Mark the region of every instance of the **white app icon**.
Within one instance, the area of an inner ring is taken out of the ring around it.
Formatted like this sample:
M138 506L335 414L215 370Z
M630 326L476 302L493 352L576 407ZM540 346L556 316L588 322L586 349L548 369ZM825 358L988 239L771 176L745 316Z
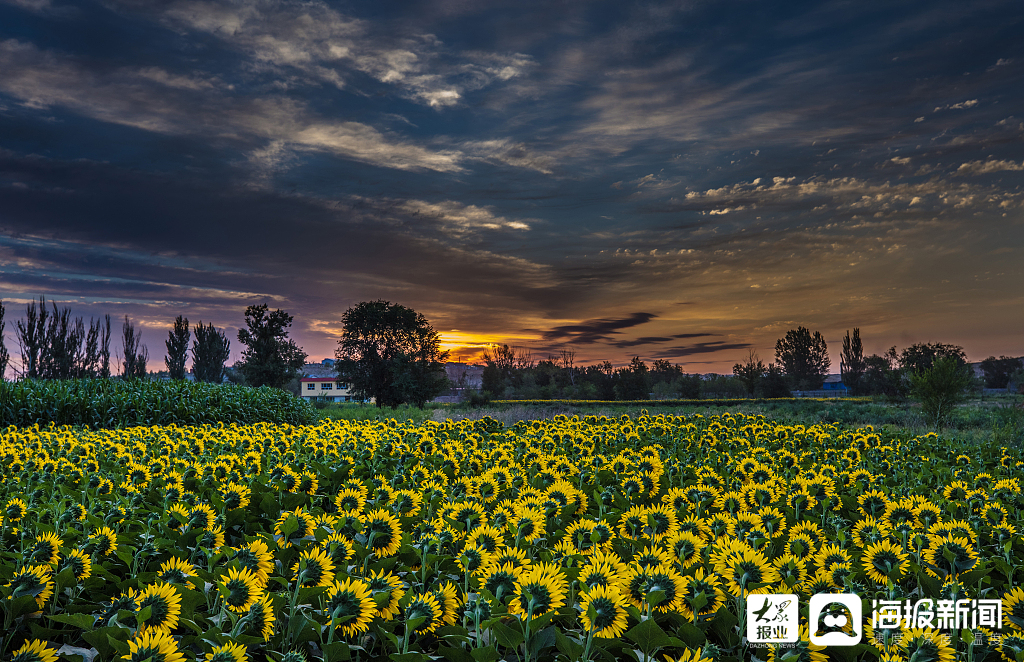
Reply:
M847 593L845 594L816 594L811 597L809 605L808 622L810 637L810 643L822 646L855 646L861 641L863 626L862 604L859 596Z
M747 641L753 643L772 643L795 642L799 640L799 597L793 594L753 594L748 597L746 605L747 617Z

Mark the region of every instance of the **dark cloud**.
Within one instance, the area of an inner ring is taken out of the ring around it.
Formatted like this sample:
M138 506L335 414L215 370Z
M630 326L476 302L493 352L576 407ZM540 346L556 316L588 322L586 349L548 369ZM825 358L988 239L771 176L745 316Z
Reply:
M680 358L697 355L706 354L710 354L727 351L748 349L754 346L749 343L738 343L711 342L707 343L698 343L691 345L662 349L652 353L651 358L661 359Z
M669 336L659 337L644 337L628 340L619 340L608 342L609 345L619 348L635 347L636 346L669 342L675 339L684 339L713 336L717 334L705 333L683 333Z
M630 328L647 323L658 315L648 313L639 312L631 314L629 317L617 319L597 319L574 325L565 325L556 327L544 332L542 336L544 340L551 341L559 340L571 344L585 345L608 339L612 335L621 333L622 329Z

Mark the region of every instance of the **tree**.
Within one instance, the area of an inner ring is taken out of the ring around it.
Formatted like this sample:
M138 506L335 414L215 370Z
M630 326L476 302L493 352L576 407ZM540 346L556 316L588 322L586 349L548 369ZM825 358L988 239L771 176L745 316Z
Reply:
M935 361L940 358L951 357L963 365L967 365L967 357L962 347L958 346L939 343L919 343L903 349L899 357L899 365L908 376L912 374L930 369Z
M225 375L225 363L230 355L230 343L225 334L214 327L211 323L204 326L201 320L195 328L195 338L192 349L193 365L193 372L196 382L222 383Z
M649 370L645 363L638 357L633 357L629 366L619 369L616 373L618 380L614 388L616 399L623 400L646 400L650 398L650 383Z
M750 396L753 396L757 387L767 370L765 365L754 350L750 350L746 362L742 364L738 363L733 366L733 375L742 382L746 388Z
M38 309L34 300L27 305L25 321L16 321L16 332L20 348L22 368L22 376L29 379L40 378L40 366L41 360L45 360L46 341L48 314L44 297L40 297Z
M876 354L865 358L865 370L860 380L860 386L861 392L870 395L880 395L898 399L905 397L907 386L903 374L898 366L899 361L895 345L881 355Z
M0 302L0 382L4 379L7 366L9 362L9 353L5 344L5 323L4 316L5 310L2 299Z
M981 369L984 375L986 389L1003 389L1007 388L1013 374L1019 370L1024 369L1024 358L1014 358L1001 356L997 359L992 355L981 362ZM2 320L2 312L0 312L0 320ZM2 324L0 324L0 330L2 330Z
M777 361L783 368L787 377L797 390L812 390L820 388L829 372L830 364L826 343L822 335L816 331L812 334L808 329L801 326L794 330L788 331L785 337L777 341L775 352Z
M281 309L270 312L267 303L256 306L248 306L245 311L246 328L238 330L238 341L247 347L242 353L241 371L247 384L256 387L267 385L276 388L283 388L290 380L294 379L304 364L307 355L288 336L287 328L291 326L293 318Z
M122 376L129 379L134 378L143 379L147 377L146 364L148 360L148 349L140 343L142 338L141 331L137 330L126 315L122 330L123 346L123 357Z
M169 332L169 336L165 343L167 351L165 362L171 380L185 380L187 355L190 339L189 320L180 315L175 320L173 329Z
M764 398L787 398L792 396L789 388L782 368L776 364L771 364L766 368L765 373L760 381L756 391L757 395Z
M374 399L378 407L395 407L408 401L420 407L450 386L444 367L449 353L440 349L440 337L423 315L409 308L381 300L360 303L348 309L342 317L343 331L336 354L336 369L340 379L349 382L357 397Z
M924 415L933 422L936 429L947 419L956 406L967 399L969 390L974 384L974 379L970 368L955 356L950 355L937 358L929 368L915 372L910 377L910 392L912 397L921 403Z
M852 337L848 330L843 341L843 347L841 356L840 373L844 384L855 394L860 394L860 382L867 366L865 360L859 328L854 328Z

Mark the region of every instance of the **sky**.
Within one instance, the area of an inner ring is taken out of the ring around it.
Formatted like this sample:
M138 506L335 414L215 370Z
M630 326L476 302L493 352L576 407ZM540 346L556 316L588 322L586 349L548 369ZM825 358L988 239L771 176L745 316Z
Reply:
M776 341L798 325L824 334L836 373L844 334L859 327L868 354L925 341L963 345L970 359L1024 354L1024 10L1019 0L847 2L589 2L585 0L416 0L375 2L144 0L0 0L0 294L7 309L6 343L18 362L13 327L29 300L42 295L81 316L128 316L142 328L152 370L161 366L168 329L177 315L223 327L232 340L232 361L241 357L236 335L246 306L265 302L294 316L291 335L315 361L335 354L343 312L360 301L385 299L424 313L456 360L473 361L494 342L529 349L537 360L570 348L578 363L668 360L693 373L727 372L752 351L770 362Z

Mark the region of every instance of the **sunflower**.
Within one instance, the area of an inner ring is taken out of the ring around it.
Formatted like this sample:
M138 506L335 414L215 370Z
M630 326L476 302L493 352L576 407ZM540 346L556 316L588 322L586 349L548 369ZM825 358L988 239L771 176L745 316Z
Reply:
M27 561L41 563L48 565L53 565L60 559L60 549L62 542L58 536L52 532L46 532L36 538L31 547L26 551Z
M403 581L396 576L383 570L371 571L370 577L366 580L376 605L376 611L374 615L379 616L386 621L392 620L399 612L399 602L405 593ZM386 597L378 599L378 595Z
M697 616L702 617L716 613L726 602L726 596L723 590L720 578L714 573L705 573L704 567L698 567L695 573L691 576L683 576L682 581L681 598L679 602L679 612L690 621L694 621L694 609L699 596L703 595L704 604L697 609Z
M27 512L27 506L25 502L19 498L13 498L6 503L3 514L6 520L11 523L17 523L24 517Z
M58 573L66 568L70 568L77 582L81 582L91 576L92 572L92 564L90 556L86 554L81 550L75 549L64 555L62 560L58 567Z
M702 539L690 532L682 531L665 541L666 547L671 550L675 557L675 561L681 570L686 570L696 565L702 561L702 554L705 544Z
M945 642L944 638L939 631L930 629L904 629L898 645L903 658L907 660L927 660L933 662L953 662L955 652L951 645Z
M817 546L812 537L806 533L798 533L794 534L792 529L790 529L789 538L785 546L784 553L795 557L809 560L813 560L817 551Z
M275 539L282 548L297 544L304 539L311 539L316 528L315 519L300 507L293 511L285 511L281 513L274 526ZM291 532L285 535L285 529Z
M428 593L414 596L404 609L405 615L404 619L406 623L423 618L422 622L410 628L411 631L430 633L443 625L443 609L433 594Z
M524 572L523 567L514 565L510 562L499 565L493 562L475 576L479 581L482 588L490 592L500 602L506 602L516 592L516 584L520 575Z
M445 625L452 625L455 623L458 613L459 602L457 589L452 582L446 582L430 593L437 599L438 603L442 608L442 620Z
M211 529L203 530L201 534L196 541L196 546L212 551L216 551L223 547L225 543L225 535L222 527L218 525Z
M270 574L274 567L273 557L266 542L261 539L257 539L243 545L235 550L231 558L236 561L244 568L249 570L257 579L261 587L266 587Z
M780 588L790 588L797 590L808 577L807 564L807 560L784 554L775 558L771 561L772 565L780 575Z
M617 638L625 632L627 625L627 602L616 587L596 586L585 594L580 604L581 615L580 619L586 631L597 637Z
M1018 659L1017 656L1024 651L1024 636L1018 633L1012 634L1003 634L999 644L995 645L1001 655L1002 660L1006 662L1014 662Z
M394 499L391 505L393 511L402 517L416 517L421 511L423 499L419 493L411 490L399 490L394 493Z
M536 617L540 616L550 611L554 611L564 605L567 583L565 578L558 569L546 564L538 564L523 572L515 583L513 598L510 605L510 612L524 619L529 615Z
M347 578L344 582L335 581L325 594L325 612L337 625L343 636L350 636L364 633L368 630L369 624L377 610L370 588L366 582L360 579Z
M315 495L318 488L318 481L315 475L309 471L305 471L300 476L294 491L299 492L303 492L309 495Z
M848 551L834 544L826 544L820 548L814 559L816 566L820 568L828 568L834 563L851 563L852 557Z
M222 496L225 506L229 509L244 508L249 505L251 491L248 487L232 482L226 486L222 492Z
M228 569L227 577L218 582L218 589L228 609L237 613L241 613L249 611L253 604L262 597L264 584L247 568L237 569L233 567Z
M171 557L160 565L157 577L162 581L170 583L185 583L188 577L196 576L195 567L190 563L183 559L175 557Z
M240 644L229 642L221 646L217 646L213 648L206 662L244 662L247 656L246 647Z
M108 527L102 527L91 536L90 542L94 544L95 552L104 556L108 556L116 552L117 546L117 536L115 532Z
M7 584L11 589L10 597L15 598L30 595L34 596L38 607L42 608L48 598L53 595L54 584L51 565L36 565L23 568L14 574Z
M878 520L870 516L863 518L857 522L852 531L852 537L856 545L862 549L886 539L889 537L890 529L888 523L884 520Z
M774 584L781 580L777 570L767 561L762 553L753 549L744 543L737 543L727 554L716 555L715 571L725 579L728 591L733 595L770 592L769 584ZM766 584L760 588L752 589L752 584Z
M909 568L909 558L899 545L893 545L888 539L881 542L870 546L863 552L862 561L865 574L877 584L884 586L890 580L897 584Z
M137 613L149 608L150 616L145 620L139 622L139 632L145 632L150 630L168 633L178 625L181 609L181 597L172 585L164 583L150 585L137 595Z
M477 546L489 553L495 552L499 546L504 545L504 536L501 530L490 525L485 525L476 528L466 536L465 542L467 546Z
M363 491L351 488L347 488L341 490L335 498L335 506L337 511L342 512L349 511L347 512L358 513L362 512L365 502L365 496Z
M382 509L378 509L361 517L363 527L362 532L367 538L367 547L372 549L373 553L378 557L391 556L395 554L401 546L401 529L399 523L389 511Z
M978 561L978 554L970 542L966 538L949 536L931 540L929 546L924 552L926 572L933 577L940 579L955 576L974 567Z
M266 643L274 633L275 617L270 594L265 593L251 605L248 612L243 618L247 622L243 633L255 636L261 636Z
M467 545L459 555L456 560L459 567L464 573L471 574L489 565L491 555L484 549L471 545Z
M460 501L447 506L442 517L453 524L457 529L469 532L476 528L487 524L488 522L486 511L481 505L475 502L462 502Z
M521 540L531 543L541 537L545 532L546 516L542 511L534 507L517 507L513 519L509 521L508 529L515 537L517 542Z
M598 586L608 587L621 586L624 584L624 576L617 571L610 563L603 561L601 562L590 562L581 569L578 579L582 591L586 592Z
M291 571L295 580L303 587L330 586L334 580L335 566L331 560L321 548L314 548L301 553L298 561L293 564Z
M35 640L27 641L23 646L14 652L10 662L57 662L57 655L55 650L47 647L47 641L37 639Z
M121 659L131 662L143 662L147 660L154 662L185 662L184 656L169 633L161 630L149 630L137 633L134 638L128 642L129 654L124 655Z
M670 554L659 547L645 547L643 550L635 555L630 564L631 566L642 567L648 566L655 567L663 565L670 566L675 562Z
M1005 593L1002 598L1003 610L1006 614L1009 627L1020 632L1024 632L1024 589L1017 587L1010 592Z
M189 512L188 527L192 529L210 530L216 525L216 512L209 506L205 504L201 504L192 508Z
M353 557L354 551L352 544L346 537L338 533L332 533L322 541L321 546L328 555L336 567L347 567L347 561Z

